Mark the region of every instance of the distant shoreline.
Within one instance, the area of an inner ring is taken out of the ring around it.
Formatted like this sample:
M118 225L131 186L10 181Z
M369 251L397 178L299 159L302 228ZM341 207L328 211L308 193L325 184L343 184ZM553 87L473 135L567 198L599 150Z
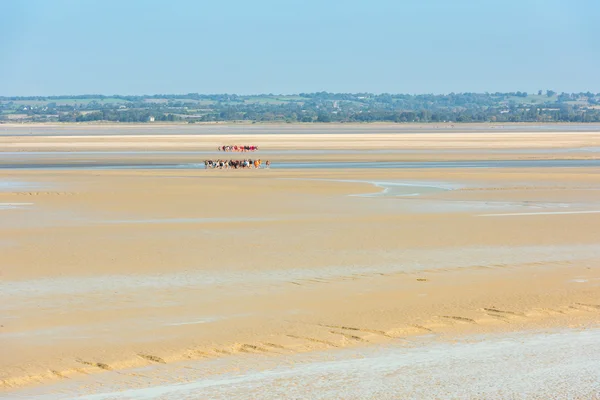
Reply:
M577 133L581 134L600 132L600 123L532 123L526 122L501 124L495 123L459 123L453 124L373 122L361 123L283 123L267 122L255 123L207 122L191 124L177 122L143 123L126 123L68 122L62 123L48 122L40 123L30 122L28 123L0 123L0 137L25 137L67 135L88 135L92 136L105 135L131 135L172 136L183 135L187 136L258 135L272 136L293 134L306 135L366 135L389 134L394 135L417 134L495 134L528 134L533 135L541 133L564 134Z
M522 126L600 126L600 122L509 122L505 123L487 122L448 122L444 123L424 122L419 123L411 122L390 122L384 121L362 122L332 122L328 123L320 122L296 122L274 121L220 121L198 122L190 123L182 121L167 122L163 121L159 122L115 122L111 121L75 122L36 122L32 121L14 122L10 122L0 121L0 127L39 126L90 126L94 127L99 126L115 126L119 127L130 126L150 127L169 126L245 126L261 125L266 126L324 127L347 126L388 126L414 128L425 127L427 128L436 127L440 129L449 129L459 127L477 127L496 128Z

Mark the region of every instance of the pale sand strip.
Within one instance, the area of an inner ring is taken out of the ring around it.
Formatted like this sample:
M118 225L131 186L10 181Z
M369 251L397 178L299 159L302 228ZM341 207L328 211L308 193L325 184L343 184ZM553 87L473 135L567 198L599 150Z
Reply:
M235 358L195 362L191 361L129 370L127 374L107 371L103 376L85 377L58 382L54 385L16 392L24 398L39 400L51 400L67 397L85 400L134 399L158 398L168 400L199 397L214 399L294 399L315 398L373 399L424 398L463 398L475 392L479 398L497 399L512 398L548 398L593 399L598 397L598 370L600 366L600 329L593 326L576 329L545 330L541 331L450 337L442 342L428 335L386 345L315 353L308 355L285 355L266 357L261 354L244 354Z
M593 214L600 213L600 210L586 210L584 211L564 211L542 212L516 213L489 214L483 214L477 215L483 217L492 217L513 216L524 216L547 215L558 215L581 214Z
M527 132L451 133L412 133L392 134L367 131L363 134L305 134L299 133L226 135L228 134L202 135L179 135L175 134L155 135L102 135L88 136L84 135L32 137L24 136L13 137L0 135L0 149L6 151L63 149L61 150L106 149L189 149L202 149L215 150L219 146L226 144L252 144L264 149L398 149L454 149L493 148L500 149L517 148L521 149L548 148L571 148L600 146L600 132L547 132L531 133Z

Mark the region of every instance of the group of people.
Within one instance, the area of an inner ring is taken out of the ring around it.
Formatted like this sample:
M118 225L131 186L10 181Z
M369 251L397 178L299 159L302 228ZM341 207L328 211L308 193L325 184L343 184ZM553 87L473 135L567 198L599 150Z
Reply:
M264 162L260 159L228 160L218 159L216 160L205 160L204 163L206 169L260 169ZM250 145L243 146L235 145L224 145L217 148L219 151L230 152L253 152L258 150L258 146ZM270 161L266 160L264 164L264 168L270 168Z
M259 169L263 163L262 160L258 159L254 160L250 159L245 159L243 160L205 160L204 162L206 170L207 169ZM266 169L270 167L270 161L267 160L264 164Z
M251 152L258 151L258 146L252 145L225 145L223 146L218 147L219 152L220 151L227 152Z

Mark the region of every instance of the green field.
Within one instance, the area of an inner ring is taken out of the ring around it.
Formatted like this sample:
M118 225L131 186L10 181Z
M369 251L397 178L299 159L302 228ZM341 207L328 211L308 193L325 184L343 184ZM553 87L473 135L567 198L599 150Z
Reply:
M130 103L126 100L115 98L98 98L84 99L66 98L64 99L34 100L16 100L11 102L16 105L33 106L44 106L51 103L54 103L59 106L62 105L74 106L77 105L86 105L90 103L95 101L101 104L123 104ZM1 101L0 103L6 104L9 101Z
M204 122L245 120L252 121L354 122L430 122L439 121L484 122L534 122L543 121L578 122L600 122L600 94L585 92L547 96L536 92L523 97L521 92L497 93L454 93L450 95L381 95L365 93L347 93L341 94L322 92L307 94L263 94L245 95L223 94L194 94L122 96L117 95L106 97L96 94L76 96L28 97L0 97L0 117L3 121L20 119L38 121L49 120L61 122L91 122L95 121L140 122L164 121L169 122L195 120ZM51 103L57 104L58 108L46 107ZM538 113L530 113L532 108L540 109Z
M275 96L271 97L263 96L251 96L244 99L244 103L249 104L286 104L292 102L303 102L309 100L299 96Z
M510 96L504 101L508 102L512 101L518 104L543 104L549 102L553 103L556 102L558 96L556 95L549 97L545 95L533 95L531 94L526 97Z

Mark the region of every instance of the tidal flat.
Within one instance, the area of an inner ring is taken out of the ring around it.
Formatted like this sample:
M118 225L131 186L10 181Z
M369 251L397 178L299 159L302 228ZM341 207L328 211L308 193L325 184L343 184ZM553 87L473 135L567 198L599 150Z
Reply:
M0 133L0 194L0 310L0 376L2 395L12 398L239 398L266 397L264 386L272 398L392 398L396 396L477 398L543 397L592 398L598 394L597 324L600 320L600 179L597 152L584 150L600 148L600 131L531 129L429 130L375 126L319 127L323 132L306 132L304 127L250 127L180 128L113 127L32 127L32 134L5 125ZM205 170L201 160L207 156L225 158L262 157L273 162L272 169ZM264 153L215 153L216 146L233 142L256 144ZM93 168L91 164L124 164L126 168Z

